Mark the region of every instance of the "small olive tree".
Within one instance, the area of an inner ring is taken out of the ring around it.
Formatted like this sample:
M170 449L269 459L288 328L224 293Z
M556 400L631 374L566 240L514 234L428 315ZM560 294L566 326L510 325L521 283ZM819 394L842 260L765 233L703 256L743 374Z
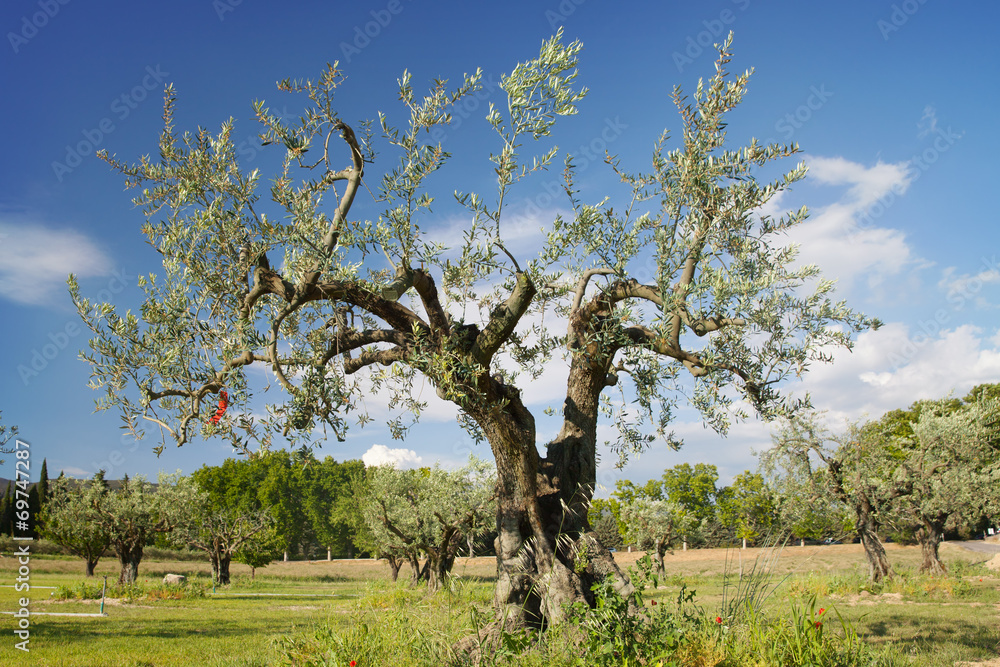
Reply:
M250 543L265 533L274 533L275 520L268 509L251 509L219 505L190 478L181 478L175 486L167 491L171 496L170 530L169 540L176 545L187 546L206 553L210 559L214 580L222 585L230 584L230 563L241 548L247 547L246 554L257 557L254 562L265 557L265 550L255 549ZM268 546L279 547L283 545L267 542Z
M84 559L86 576L93 576L95 568L104 552L111 546L111 536L96 509L104 502L108 489L101 472L90 481L71 480L62 476L51 482L46 503L42 515L42 537L56 543L72 554Z
M896 425L896 435L882 428L882 436L887 439L886 446L901 454L900 472L911 485L911 493L898 498L896 512L901 521L916 528L916 536L922 550L921 572L937 575L947 572L938 552L945 530L965 517L977 515L990 505L990 498L995 496L1000 485L1000 450L997 446L997 426L1000 416L996 401L983 400L961 403L953 399L917 402L905 413L894 411L883 420L882 426Z
M181 479L180 472L171 475L159 474L156 488L142 476L125 477L116 489L112 489L94 498L92 520L96 528L106 531L121 565L118 584L129 585L136 583L146 541L157 533L166 533L170 531L182 504L177 502L178 492L176 488Z
M679 542L701 523L696 517L679 504L669 500L644 497L637 497L629 502L622 503L620 511L621 519L626 528L625 537L629 543L645 549L652 549L657 574L664 575L666 571L664 561L666 553L672 549L673 544Z
M815 485L814 494L827 496L846 505L852 514L853 527L860 540L869 563L869 578L875 583L892 577L892 569L878 532L900 498L913 492L913 483L899 465L902 457L899 451L886 446L888 442L871 427L849 426L844 434L833 433L822 424L820 414L810 411L787 421L772 437L774 446L763 455L769 467L799 468Z
M377 552L403 558L411 564L414 582L425 579L432 590L438 589L446 582L463 542L487 532L490 523L485 519L495 517L495 471L491 464L474 459L468 466L454 471L448 471L438 467L413 470L398 470L389 466L368 468L369 486L363 512L374 538ZM418 565L421 554L427 559L423 566Z

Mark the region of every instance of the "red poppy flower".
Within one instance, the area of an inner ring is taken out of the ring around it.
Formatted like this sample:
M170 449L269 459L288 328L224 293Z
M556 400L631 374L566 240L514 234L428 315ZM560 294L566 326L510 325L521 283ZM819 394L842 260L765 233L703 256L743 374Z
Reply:
M820 628L822 625L822 623L818 621L815 622L815 627L818 628Z
M656 600L652 600L651 602L651 606L655 606L657 605L657 601Z
M820 608L818 612L820 615L824 613L825 609L826 608Z
M356 667L356 661L352 660L349 662L349 666L352 667Z
M722 622L722 618L717 616L715 620L717 624L721 624Z

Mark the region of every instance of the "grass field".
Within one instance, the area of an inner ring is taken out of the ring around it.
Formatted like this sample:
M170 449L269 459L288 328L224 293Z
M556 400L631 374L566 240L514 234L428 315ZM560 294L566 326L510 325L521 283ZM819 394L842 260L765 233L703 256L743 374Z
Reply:
M390 584L387 565L369 560L272 563L251 582L248 568L233 563L233 585L212 590L208 563L143 561L139 577L154 593L165 572L187 574L195 594L176 599L157 594L127 602L112 599L105 606L107 617L31 616L29 653L15 649L14 618L8 614L0 618L0 665L139 667L149 665L261 666L279 664L290 649L281 640L302 637L314 643L324 641L326 628L353 632L369 623L391 622L401 614L408 616L400 632L413 633L413 641L449 643L472 632L474 608L488 610L495 565L492 558L459 559L455 568L459 590L431 596ZM779 616L815 595L818 605L836 611L870 644L889 647L903 664L952 666L961 661L991 661L1000 657L1000 574L981 565L991 557L944 544L941 553L953 576L939 580L914 575L920 556L918 547L887 546L889 558L901 576L893 585L873 593L863 586L864 557L858 545L787 547L780 553L771 581L776 588L767 603L767 613ZM697 591L697 602L708 617L714 617L723 597L723 574L750 570L758 553L757 549L677 551L667 559L668 577L646 598L669 604L683 585ZM30 565L31 586L73 586L84 580L82 560L33 555ZM97 613L100 601L55 600L48 588L31 589L31 612ZM18 562L7 553L0 563L0 611L14 611L22 594L13 590ZM97 568L98 581L117 577L117 561L105 558ZM620 553L617 558L627 567L639 554ZM357 656L358 667L366 667L365 656Z

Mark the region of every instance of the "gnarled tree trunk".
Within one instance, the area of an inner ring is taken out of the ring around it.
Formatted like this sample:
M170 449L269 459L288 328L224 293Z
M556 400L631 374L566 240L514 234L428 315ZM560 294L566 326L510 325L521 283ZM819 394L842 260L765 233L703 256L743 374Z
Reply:
M140 542L136 544L130 542L116 545L116 549L121 567L118 585L133 585L137 580L139 564L143 554L143 544Z
M390 567L392 582L397 582L400 569L402 565L402 561L394 554L385 555L385 557Z
M231 555L225 552L213 552L211 556L211 563L214 577L217 584L222 585L227 585L231 583L230 569L231 559Z
M634 590L608 551L599 541L588 524L587 513L596 481L596 432L597 402L606 375L575 360L570 374L562 432L548 445L546 457L539 457L535 444L535 423L532 415L524 408L518 391L493 380L491 388L501 396L486 409L475 408L468 410L489 440L497 463L498 481L498 510L496 546L498 575L494 601L501 621L506 627L541 626L566 619L568 606L579 601L594 605L592 586L610 577L621 594L629 597Z
M90 577L94 576L96 566L98 563L97 559L86 558L86 576Z
M855 527L869 563L869 578L874 584L891 578L893 573L884 548L876 532L876 526L870 505L865 501L856 503L855 510L857 517Z
M937 522L925 520L923 526L917 531L916 536L921 546L922 561L919 572L937 576L947 574L946 568L939 558L939 546L943 536L943 526Z

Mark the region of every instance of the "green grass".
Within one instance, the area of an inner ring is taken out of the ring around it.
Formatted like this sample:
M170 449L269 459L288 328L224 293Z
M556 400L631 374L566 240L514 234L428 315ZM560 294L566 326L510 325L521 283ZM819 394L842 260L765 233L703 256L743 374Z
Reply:
M325 664L392 665L446 664L456 658L450 647L489 617L492 562L486 558L457 564L461 577L453 591L434 595L389 583L387 566L371 561L274 563L250 581L248 569L233 564L234 584L212 592L208 563L144 561L140 567L141 589L129 603L107 603L107 618L32 616L30 653L14 650L13 617L0 616L0 665L90 666L205 665L210 667ZM863 555L853 545L784 549L770 581L777 587L762 608L760 617L724 630L713 622L723 603L724 551L691 551L668 557L668 576L646 594L646 606L658 602L657 611L671 609L683 585L698 592L684 627L666 623L658 632L697 637L686 645L685 664L720 665L770 665L766 652L781 642L811 640L803 610L825 608L824 631L829 637L845 635L831 614L840 614L850 633L886 656L884 662L855 663L952 667L956 661L981 661L1000 656L1000 575L976 563L987 558L947 545L941 551L953 575L940 580L914 574L920 550L893 546L888 555L902 576L882 587L869 587L863 576ZM505 648L490 654L494 664L574 665L581 655L566 652L574 634L560 629L526 652L513 637ZM32 556L31 585L78 588L84 580L81 560L54 556ZM31 611L96 613L100 601L55 600L50 589L31 590ZM160 582L166 572L186 574L192 584L190 595L165 590ZM14 585L17 563L9 554L0 559L0 586ZM89 585L117 578L117 562L105 558ZM13 611L23 593L0 587L0 610ZM748 571L756 552L749 550L741 556ZM846 645L827 643L823 651L847 651ZM599 633L594 647L605 641Z

